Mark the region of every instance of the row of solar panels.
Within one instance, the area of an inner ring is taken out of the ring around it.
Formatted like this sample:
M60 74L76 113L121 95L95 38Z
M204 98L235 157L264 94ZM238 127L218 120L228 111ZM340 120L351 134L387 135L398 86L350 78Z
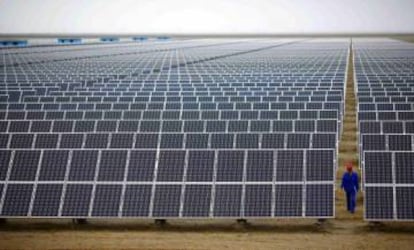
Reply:
M414 96L414 91L412 90L408 90L406 91L383 91L367 92L363 91L359 92L358 96L362 97L363 96L374 97L385 96Z
M71 82L82 82L85 80L102 84L116 84L139 83L153 84L178 83L182 81L185 84L212 84L220 82L238 84L243 83L247 84L252 83L266 84L273 83L277 86L282 86L285 84L292 84L302 86L311 85L332 86L341 87L340 83L344 76L343 73L338 73L340 69L336 68L322 73L313 73L311 77L305 73L313 70L309 68L304 72L294 73L289 70L282 70L287 66L282 63L277 64L265 71L263 75L256 75L254 69L246 70L246 67L254 68L253 65L237 66L231 70L240 72L230 75L229 70L222 70L223 67L230 68L227 63L218 64L216 69L210 67L208 71L201 68L194 67L190 61L191 67L184 69L185 64L180 68L174 68L174 65L170 65L162 69L147 69L144 65L138 64L128 67L121 68L117 71L109 73L101 70L97 70L96 65L92 65L88 68L82 68L75 64L75 66L66 65L61 67L54 67L51 65L47 69L56 73L54 76L44 75L44 66L37 65L33 63L23 66L33 72L38 71L38 76L26 75L23 70L4 71L10 73L1 77L11 83L20 80L24 83L30 81L37 83L41 82L52 83L61 80L65 80ZM100 67L104 69L114 70L113 64L105 68L105 64L99 63ZM69 69L79 72L74 75ZM39 61L37 64L45 62ZM193 63L203 63L201 61ZM303 65L299 67L307 67ZM259 70L263 70L262 66Z
M100 50L66 51L54 52L56 51L45 52L38 54L23 54L15 55L6 53L3 60L6 64L0 66L5 67L19 65L19 63L25 65L39 63L52 63L66 61L76 61L81 60L109 58L113 61L116 57L133 56L138 57L143 54L152 53L157 53L159 64L163 64L165 58L165 54L170 54L170 62L177 63L176 67L179 65L193 64L210 60L216 60L223 57L234 56L241 54L275 48L284 44L289 44L288 40L270 43L257 43L245 41L227 42L222 42L208 44L197 42L193 45L190 44L182 46L176 46L169 44L164 47L150 46L148 49L143 46L133 46L135 45L117 47ZM181 55L177 57L176 49L181 49ZM187 55L189 58L185 60Z
M333 95L342 96L342 89L332 90L329 89L325 90L284 90L276 91L261 89L255 90L242 88L240 91L226 90L226 88L216 88L212 90L191 91L193 90L185 91L169 89L154 91L138 89L130 91L123 91L119 90L115 91L111 89L107 90L97 88L96 90L76 91L50 91L45 88L38 88L35 90L27 90L26 88L14 90L9 87L7 91L2 91L1 95L4 96L10 95L13 99L11 101L15 100L18 101L22 98L32 98L38 96L48 96L49 98L58 97L135 97L148 98L153 96L164 97L208 97L215 98L219 97L228 98L239 96L240 98L257 97L261 96L266 97L270 97L281 96L277 98L292 98L309 95L313 97L316 96Z
M333 97L326 97L329 95L308 95L308 97L295 95L285 96L280 96L275 99L278 95L277 93L269 95L261 93L241 95L237 93L228 93L224 94L212 93L208 93L198 94L190 93L183 95L176 93L171 93L170 95L160 94L149 94L135 95L133 92L131 95L119 93L113 94L116 92L110 92L99 94L88 93L90 94L61 95L37 97L33 97L33 93L26 91L10 91L6 93L3 93L0 97L3 102L14 102L25 101L32 102L32 100L45 100L45 102L54 102L54 100L67 100L68 98L72 99L76 102L86 102L90 99L101 98L106 101L116 102L116 99L128 101L129 102L134 100L141 101L146 101L155 98L160 100L165 99L165 100L172 99L178 102L181 98L184 100L221 100L224 102L236 99L240 102L247 101L256 102L267 101L294 102L297 100L300 102L316 101L323 101L327 99L340 100L341 102L343 98L341 94L331 95Z
M24 103L20 104L45 103L61 103L70 102L68 103L87 102L105 103L107 102L116 104L117 103L144 102L152 101L165 102L237 102L294 102L321 102L342 100L343 96L335 91L335 93L331 93L320 95L315 95L309 94L305 96L283 96L283 94L279 95L259 96L186 96L177 95L157 96L153 95L149 96L74 96L35 96L25 96L20 100ZM10 93L8 94L0 95L1 100L6 102ZM406 101L405 97L403 101Z
M168 70L168 77L161 75L153 76L143 72L134 74L134 79L128 79L133 75L117 74L109 74L92 72L83 74L78 74L57 72L53 75L46 74L40 69L33 69L33 71L38 71L36 75L30 74L26 74L23 70L21 74L17 68L12 70L5 70L0 76L4 81L13 85L20 84L37 84L42 83L50 85L62 80L73 83L82 83L81 79L88 79L92 77L100 77L99 79L106 81L97 81L98 86L107 85L119 85L134 84L141 86L165 85L169 83L174 84L181 83L185 85L216 85L220 83L230 84L234 86L285 86L332 86L341 87L341 78L344 77L343 74L336 73L332 74L325 73L321 76L309 75L301 73L290 73L288 72L278 73L274 71L257 75L254 71L243 73L226 74L221 72L221 74L212 72L208 74L193 70L189 70L185 72L181 72L175 73ZM141 71L145 71L143 68Z
M220 91L224 91L228 94L235 93L242 95L249 95L249 91L255 93L263 91L262 95L280 95L295 96L300 94L296 91L309 91L309 94L314 94L310 91L315 91L315 95L319 93L336 90L338 94L341 94L343 89L342 86L336 87L329 84L326 86L282 86L278 87L260 86L256 84L252 86L228 86L231 84L222 83L221 86L214 84L198 86L188 86L182 85L178 86L174 84L168 86L145 86L141 87L137 86L113 86L113 84L100 86L95 85L91 86L91 83L86 83L86 86L69 86L73 88L71 89L61 91L56 87L43 88L42 91L48 90L51 96L74 95L98 95L94 92L103 92L99 95L116 91L120 95L133 95L138 91L140 96L155 95L167 95L163 92L172 92L168 95L177 95L178 93L184 95L205 95L209 94L218 96ZM22 88L29 88L33 86L22 85ZM93 92L89 94L81 92ZM306 94L301 93L302 96Z
M357 87L355 87L359 90L369 92L391 92L408 91L412 90L413 87L414 89L414 77L413 80L407 79L410 77L404 77L402 81L400 82L396 80L395 81L395 77L393 77L388 80L384 80L384 82L378 83L372 83L374 82L366 83L362 83Z
M31 133L40 132L103 132L148 132L154 124L156 128L160 128L158 132L213 132L218 129L221 132L316 132L338 132L338 121L335 119L323 119L317 120L311 119L307 120L303 119L299 120L230 120L226 121L208 120L202 120L198 121L190 120L170 120L166 119L161 122L161 127L158 123L146 123L142 120L141 125L138 120L98 120L70 120L66 121L56 120L47 120L43 121L35 120L30 121L24 120L16 120L0 121L0 132L6 132L10 133L17 132L27 132Z
M98 84L98 86L107 85L119 85L136 84L139 86L151 86L155 84L165 85L169 83L173 84L182 83L185 85L204 85L202 84L212 85L220 83L231 84L235 86L254 86L257 84L267 86L274 86L278 87L283 86L324 86L341 87L340 82L343 75L336 73L332 74L324 73L323 76L306 76L302 73L290 73L290 71L282 72L273 71L268 74L257 75L252 71L246 71L244 74L235 72L233 76L228 73L215 73L210 71L202 72L198 70L190 70L176 72L166 71L170 75L163 75L164 73L157 75L151 75L143 68L138 65L134 68L140 70L125 74L115 72L107 73L101 70L97 72L93 71L99 65L91 65L90 71L81 72L82 68L74 67L74 70L79 70L79 73L75 74L70 71L64 72L59 72L58 70L64 71L67 67L61 69L50 66L49 70L53 70L54 75L49 75L42 71L45 69L31 69L32 73L38 71L36 75L28 74L18 69L9 70L5 69L0 75L0 78L9 83L15 85L21 83L26 85L43 83L50 85L60 81L74 83L83 83L85 80L94 78L97 81L90 81ZM240 67L233 69L244 69ZM211 74L206 73L211 72Z
M168 51L176 49L187 49L203 47L207 48L213 46L227 46L231 44L234 48L243 47L250 47L255 44L249 43L251 44L241 41L229 42L229 40L223 40L217 43L212 43L212 41L202 40L194 41L196 40L182 40L178 41L173 41L166 43L162 43L134 44L136 43L120 44L115 46L99 45L83 45L76 47L59 47L49 46L41 48L34 48L32 47L18 50L14 49L7 49L7 48L0 50L6 57L6 62L14 59L18 59L25 61L32 58L36 59L41 58L72 58L67 56L71 54L74 56L84 55L85 56L98 55L105 56L109 52L121 54L131 52L145 53L152 52ZM216 49L216 53L221 51Z
M166 149L197 148L219 149L224 148L234 149L241 148L257 148L255 149L278 148L294 149L303 148L337 148L337 133L242 133L165 133L161 134L157 133L88 133L84 134L76 133L38 133L34 134L30 133L0 133L0 148L80 148L162 148ZM408 145L397 145L396 150L401 149L405 149ZM411 149L411 137L409 137L409 148ZM364 140L363 145L370 144Z
M385 93L387 94L397 92L411 92L414 90L414 86L410 86L410 85L414 85L414 83L409 84L407 83L400 84L405 86L396 87L384 85L376 86L362 86L360 85L357 90L365 93L360 93L364 95L370 93L372 94Z
M167 47L176 44L186 44L188 43L193 44L198 42L194 40L189 41L178 39L171 40L160 43L156 42L156 40L148 40L145 44L135 43L130 42L130 43L124 42L126 43L108 44L84 43L77 46L70 46L70 44L60 44L60 46L49 46L52 44L47 44L44 42L50 42L51 40L47 41L43 39L37 39L31 41L37 43L34 45L41 45L41 46L21 48L17 49L11 48L3 48L0 52L7 55L13 55L36 54L46 53L65 52L70 52L88 50L107 50L112 48L129 47L134 46L132 47L138 48L142 47L146 48L157 47ZM56 43L56 39L52 39L52 43ZM89 43L92 40L88 40Z
M381 103L377 102L375 103L360 103L358 106L358 111L400 111L407 110L409 111L414 110L414 102L412 103Z
M370 151L374 150L381 151L413 151L414 147L413 148L414 140L414 135L412 134L362 134L360 138L361 149L364 153L364 151Z
M13 86L8 86L7 91L3 91L2 95L13 93L13 91L21 91L23 96L41 96L45 95L56 96L128 96L136 97L135 96L183 96L226 96L230 95L251 96L305 96L310 95L314 96L327 95L342 95L343 87L312 87L271 87L249 86L233 87L223 86L219 87L215 86L205 86L189 87L185 86L179 87L174 86L166 87L161 86L153 87L118 87L96 86L83 88L74 84L66 83L59 87L25 86L18 87L14 90ZM65 87L66 85L68 89L61 89ZM33 88L36 90L31 90Z
M361 135L364 134L414 134L414 121L361 121L359 124L359 131Z
M383 103L410 103L414 102L414 96L390 96L372 97L363 96L361 97L357 97L358 102L361 103L370 103L374 102Z
M219 102L245 103L258 102L256 103L265 102L272 103L276 102L283 103L280 105L287 105L292 102L301 102L305 103L310 102L328 102L341 101L343 100L343 96L339 94L304 96L186 96L188 95L183 96L179 95L175 96L158 96L154 95L150 96L138 96L134 97L130 96L58 96L51 97L47 96L36 97L30 96L25 96L21 98L21 102L16 102L8 101L10 94L0 96L2 102L7 102L8 105L27 105L49 103L61 104L62 103L66 104L73 103L90 103L127 104L139 102L163 102L167 103L174 102L182 103L189 102L197 102L201 103L208 102Z
M19 184L7 184L7 190L3 190L5 186L0 182L0 194L3 194L4 200L0 214L3 217L25 217L80 218L129 218L133 217L154 218L210 218L281 217L286 218L293 217L314 217L319 218L332 217L334 213L332 205L334 192L331 184L318 184L244 185L207 185L148 185L128 184L124 185L110 184L40 184L34 185L29 183ZM315 197L325 197L316 201Z
M395 121L414 120L414 111L362 111L358 113L358 120L361 121L376 121L374 120L381 121Z
M87 76L78 77L65 75L44 78L42 77L32 77L22 76L20 77L7 75L1 76L0 73L0 78L4 82L9 84L12 86L43 86L56 87L60 85L56 83L70 83L76 86L82 86L83 83L93 82L97 84L93 86L101 87L110 86L114 87L133 86L137 88L142 87L167 86L171 84L176 86L179 83L183 83L183 86L193 86L197 87L208 86L222 86L218 83L223 83L227 86L238 87L292 87L290 88L297 87L308 87L321 88L325 87L340 88L342 87L340 80L329 78L325 80L319 78L302 80L296 78L299 77L269 77L269 79L264 79L253 76L247 76L241 79L227 78L213 78L206 76L200 77L200 80L189 78L184 76L180 76L176 78L161 79L123 80L114 80L111 78L119 78L119 76L108 76L100 74L91 74ZM91 77L99 77L92 81L87 81L87 79L91 79ZM16 74L16 72L10 72L9 74Z
M3 161L10 161L9 170L2 171L0 177L8 181L7 190L3 194L1 215L5 216L100 217L223 217L329 217L333 216L333 190L332 180L334 173L334 150L252 151L140 151L135 150L123 151L108 151L86 150L64 151L60 150L42 151L2 151ZM201 213L190 214L180 211L176 207L190 206ZM119 200L124 198L123 203L131 203L129 213L123 213L123 209L119 210ZM197 191L189 201L181 199L188 189ZM119 191L113 195L109 192L100 192L105 188L120 187ZM131 188L143 188L147 188L147 196L140 192L129 193ZM85 205L95 202L101 200L100 208L95 210ZM196 202L205 198L210 197L202 205ZM58 209L61 205L68 206L68 209ZM249 213L245 209L249 206L253 206ZM41 202L36 202L38 194L41 198ZM316 196L324 199L314 200Z
M2 150L0 181L72 181L83 182L88 181L121 182L125 181L134 182L144 182L148 184L155 182L264 182L270 183L275 182L281 183L296 182L300 185L304 182L332 182L335 171L335 153L334 149L256 150L137 150L132 149L124 150L100 150L96 149L74 150L53 150Z
M150 101L148 102L114 103L109 102L105 103L92 102L82 103L47 103L43 104L33 103L16 103L0 104L0 108L3 110L57 110L65 111L76 110L122 110L126 111L131 110L147 110L145 112L151 112L148 110L231 110L237 111L238 110L324 110L335 109L339 111L343 109L343 102L257 102L166 102ZM412 110L410 105L398 105L399 109L404 110ZM389 110L389 106L388 108L384 105L382 110Z
M138 119L149 120L169 119L190 120L238 120L236 119L247 120L257 119L266 120L286 120L309 119L339 119L339 115L337 110L236 110L223 110L219 111L215 110L206 110L202 111L196 110L173 110L151 111L130 111L126 110L120 111L78 111L75 110L71 111L7 111L9 112L0 111L0 120L64 120L101 119L134 120ZM402 120L408 120L414 113L414 112L399 112L398 117L406 118ZM370 112L367 117L374 121L377 116L373 117Z

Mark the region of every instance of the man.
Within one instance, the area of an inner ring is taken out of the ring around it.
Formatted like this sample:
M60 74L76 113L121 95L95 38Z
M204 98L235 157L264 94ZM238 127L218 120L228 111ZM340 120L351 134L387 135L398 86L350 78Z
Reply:
M352 163L350 163L350 162L346 164L346 171L342 177L342 181L341 188L345 190L347 202L347 209L350 213L354 213L355 212L356 202L356 196L359 189L359 180L357 172L353 172L353 168Z

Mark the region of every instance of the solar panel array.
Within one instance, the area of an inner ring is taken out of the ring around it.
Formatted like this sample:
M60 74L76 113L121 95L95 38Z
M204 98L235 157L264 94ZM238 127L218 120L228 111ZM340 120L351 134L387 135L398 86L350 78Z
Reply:
M365 212L364 216L366 220L414 220L414 214L414 110L414 45L389 39L367 40L361 40L355 41L355 71L357 83L358 109L360 152L360 157L362 161L363 179L365 190Z
M349 40L315 40L309 41L261 39L249 40L200 39L157 42L6 49L1 50L2 57L0 98L1 102L0 123L0 217L60 217L83 218L120 217L171 218L320 217L334 217L334 198L336 157L344 104L344 86Z

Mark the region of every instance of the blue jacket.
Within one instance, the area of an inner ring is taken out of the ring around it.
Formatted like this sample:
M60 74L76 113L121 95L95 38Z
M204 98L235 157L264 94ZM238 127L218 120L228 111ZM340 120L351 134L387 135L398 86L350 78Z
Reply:
M347 172L343 174L341 188L343 189L347 192L358 192L359 188L359 181L358 174L354 172L351 173Z

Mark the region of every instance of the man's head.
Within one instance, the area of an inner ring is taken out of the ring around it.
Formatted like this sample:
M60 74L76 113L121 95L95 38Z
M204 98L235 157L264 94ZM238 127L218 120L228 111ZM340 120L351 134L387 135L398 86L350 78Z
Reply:
M353 168L352 162L347 162L345 165L346 169L348 172L352 172Z

